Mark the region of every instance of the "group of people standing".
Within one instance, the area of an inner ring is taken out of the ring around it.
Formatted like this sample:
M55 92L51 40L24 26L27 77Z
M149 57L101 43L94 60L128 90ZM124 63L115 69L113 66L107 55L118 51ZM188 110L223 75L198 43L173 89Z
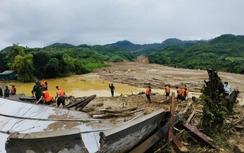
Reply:
M32 94L33 98L35 95L37 102L36 100L36 104L38 104L40 103L49 105L53 103L54 101L54 99L57 103L57 105L55 106L59 107L61 103L63 108L65 105L65 98L66 96L64 91L58 86L56 86L56 91L57 89L55 99L49 94L48 89L48 84L46 80L44 78L41 83L37 81L35 85L33 87Z
M46 80L44 78L41 83L38 80L33 87L32 92L31 90L32 96L33 97L35 97L36 101L37 99L36 104L37 104L41 103L49 105L53 103L55 99L55 101L57 102L57 107L59 107L61 103L64 108L65 104L65 98L66 96L64 91L58 86L56 86L56 95L54 99L50 94L49 95L48 88L48 84ZM9 98L11 94L12 95L16 95L16 89L15 85L12 85L12 87L10 90L7 85L4 90L0 87L0 97Z
M16 88L13 84L10 90L7 85L4 90L3 92L3 90L0 86L0 97L8 98L10 95L15 95L16 93Z
M177 86L176 85L177 95L177 101L179 100L183 101L187 99L185 98L188 97L188 93L189 91L186 87L181 89ZM145 94L150 104L152 102L151 99L150 94L151 96L151 88L149 85L146 89L146 90ZM170 89L169 85L165 85L165 95L167 100L167 97L170 97Z

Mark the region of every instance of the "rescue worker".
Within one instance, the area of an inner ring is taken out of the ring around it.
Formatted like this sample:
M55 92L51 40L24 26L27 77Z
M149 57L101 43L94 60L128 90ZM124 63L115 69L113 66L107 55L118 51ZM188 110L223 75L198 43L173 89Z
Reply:
M180 98L181 101L181 89L177 86L176 85L177 95L177 103Z
M61 103L62 103L63 108L65 105L65 93L62 89L57 86L56 87L57 90L55 100L57 99L57 106L58 108Z
M146 89L146 96L149 102L151 103L151 98L150 97L151 91L151 87L149 85Z
M10 89L9 91L8 86L6 86L4 92L4 98L9 98L10 94Z
M16 93L16 89L15 85L12 85L11 91L11 95L15 95Z
M48 90L48 84L46 80L44 79L42 79L41 86L45 89L43 90Z
M40 83L41 82L36 81L36 83L33 87L33 90L31 91L32 95L32 97L35 97L37 101L38 100L39 100L42 95L42 91L43 89Z
M186 93L184 88L182 88L181 91L181 99L182 101L186 100Z
M3 91L1 87L0 88L0 98L3 97Z
M111 91L111 96L114 97L114 93L115 87L113 86L113 82L112 84L109 84L109 87Z
M53 97L48 94L50 93L46 90L43 90L42 92L42 96L40 98L36 103L36 104L41 103L45 103L43 104L50 105L53 101Z
M170 97L170 89L168 85L165 85L165 88L166 100L169 95Z
M189 99L188 98L188 94L189 92L188 88L185 88L185 100Z

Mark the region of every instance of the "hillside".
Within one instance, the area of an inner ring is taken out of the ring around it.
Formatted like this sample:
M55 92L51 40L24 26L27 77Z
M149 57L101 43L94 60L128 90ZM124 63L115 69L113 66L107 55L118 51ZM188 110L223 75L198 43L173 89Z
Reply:
M127 40L121 41L119 41L115 43L109 44L104 45L107 46L114 46L122 48L128 51L136 53L137 55L151 53L149 52L153 51L166 48L166 47L175 45L179 46L184 47L197 43L201 42L204 43L208 41L204 40L200 40L200 41L195 40L191 40L185 41L175 38L171 38L167 39L161 43L143 44L144 45L138 44L134 44Z
M205 69L210 68L219 71L223 71L244 74L244 36L239 35L237 36L230 34L225 34L208 41L204 40L189 40L187 41L174 38L167 39L161 43L143 44L134 44L126 40L110 44L89 46L90 45L82 44L77 46L65 43L57 43L41 48L31 48L18 46L27 54L33 54L34 72L34 76L41 77L47 77L62 76L71 73L86 73L98 67L107 65L103 63L110 62L135 61L136 57L142 55L148 57L150 63L163 64L181 68L200 69ZM4 48L0 53L0 72L9 69L13 69L13 62L11 63L19 51L12 49L14 46ZM49 67L52 69L58 69L57 73L50 76L48 71L45 71L49 65L36 66L40 63L38 59L46 53L49 56L42 62L49 62L53 57L59 60L50 61L56 66ZM39 71L44 72L44 74L40 74Z
M187 47L182 47L178 45L168 47L157 52L152 52L148 54L149 60L152 63L171 65L175 65L182 68L200 69L204 69L211 68L219 71L223 71L235 73L239 73L244 74L244 37L242 36L227 35L223 35L216 38L206 43L195 43L194 45Z

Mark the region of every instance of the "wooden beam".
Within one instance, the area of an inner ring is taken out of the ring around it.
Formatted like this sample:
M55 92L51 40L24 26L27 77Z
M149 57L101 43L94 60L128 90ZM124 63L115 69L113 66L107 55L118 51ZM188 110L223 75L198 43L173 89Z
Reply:
M175 98L175 94L176 93L172 92L172 99L170 107L170 112L171 116L170 114L169 126L168 129L169 127L168 132L169 130L168 135L168 141L172 141L170 140L173 139L174 135L173 134L174 120L174 110Z
M187 120L186 123L189 123L195 114L195 110L193 110L193 111Z
M188 133L194 136L193 137L197 139L197 140L201 142L201 144L203 144L211 147L212 148L217 149L217 147L212 144L213 143L209 141L208 136L207 136L201 132L197 129L193 127L189 124L188 123L184 123L183 126L187 131L191 131Z

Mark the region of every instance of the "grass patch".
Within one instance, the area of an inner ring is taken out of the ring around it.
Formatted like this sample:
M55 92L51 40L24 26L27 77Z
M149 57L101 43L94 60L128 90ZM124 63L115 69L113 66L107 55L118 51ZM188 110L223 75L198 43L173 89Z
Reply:
M101 63L89 63L85 66L89 69L94 69L102 67L106 67L110 65L102 63Z

